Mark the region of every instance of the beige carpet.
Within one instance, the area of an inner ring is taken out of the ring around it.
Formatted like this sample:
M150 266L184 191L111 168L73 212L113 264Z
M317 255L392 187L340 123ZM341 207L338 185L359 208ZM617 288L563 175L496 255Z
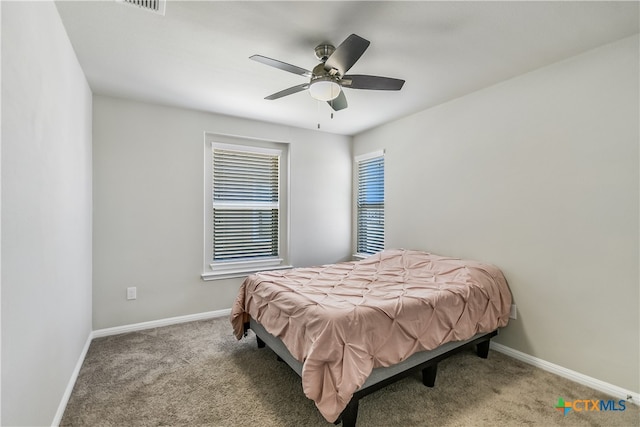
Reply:
M237 342L232 335L229 321L224 318L194 322L97 339L92 342L63 418L62 425L77 426L333 426L320 416L313 403L304 396L299 377L285 364L277 361L271 349L257 349L254 335ZM493 351L485 361L470 351L458 354L439 364L436 385L433 389L422 386L420 375L404 379L361 400L357 426L640 426L640 408L627 402L625 411L571 412L565 415L554 408L561 396L565 401L611 399L607 396Z

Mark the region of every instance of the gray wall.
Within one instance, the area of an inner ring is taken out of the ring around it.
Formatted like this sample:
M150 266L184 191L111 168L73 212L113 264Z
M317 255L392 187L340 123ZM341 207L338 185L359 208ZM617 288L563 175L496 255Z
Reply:
M51 425L69 381L91 331L92 172L91 159L91 93L65 32L53 2L2 2L2 239L2 328L1 332L2 348L2 425Z
M639 41L635 36L510 80L354 137L354 155L385 147L386 151L386 247L419 248L437 253L477 259L496 264L505 272L519 312L496 341L522 352L638 393L639 389L639 179Z
M97 329L230 308L242 279L233 279L204 282L200 277L203 266L204 218L204 168L204 132L228 134L290 142L290 263L297 266L337 262L349 258L351 251L351 138L253 121L96 95L93 107L94 231L93 284L93 327ZM137 286L137 300L126 301L126 287Z

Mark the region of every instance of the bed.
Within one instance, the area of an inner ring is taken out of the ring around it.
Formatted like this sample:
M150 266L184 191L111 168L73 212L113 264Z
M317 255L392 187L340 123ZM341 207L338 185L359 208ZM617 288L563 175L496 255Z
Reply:
M422 370L424 385L433 386L438 362L465 347L476 345L481 357L487 357L490 339L508 323L511 301L511 295L503 274L497 267L480 262L436 255L427 252L401 249L388 249L363 260L305 268L263 272L250 275L242 284L232 309L231 320L235 336L240 340L250 328L256 334L259 346L267 345L301 376L304 394L310 398L327 421L337 423L341 421L344 427L355 426L359 399L415 370Z

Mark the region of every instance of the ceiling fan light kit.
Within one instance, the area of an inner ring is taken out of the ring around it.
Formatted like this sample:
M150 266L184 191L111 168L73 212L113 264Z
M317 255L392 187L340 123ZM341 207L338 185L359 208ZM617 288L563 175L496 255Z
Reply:
M310 95L315 99L322 101L330 101L338 97L340 93L341 89L339 84L330 77L326 76L327 77L320 77L311 81L310 85L309 90Z
M347 87L353 89L386 90L398 91L403 87L404 80L385 77L365 75L346 75L347 71L355 64L369 46L370 42L352 33L337 48L329 44L321 44L314 49L316 57L322 62L311 71L277 60L259 55L253 55L249 59L295 74L310 78L309 83L302 84L285 89L264 98L268 100L273 100L308 89L311 96L319 101L326 101L333 110L338 111L347 107L347 102L342 87Z

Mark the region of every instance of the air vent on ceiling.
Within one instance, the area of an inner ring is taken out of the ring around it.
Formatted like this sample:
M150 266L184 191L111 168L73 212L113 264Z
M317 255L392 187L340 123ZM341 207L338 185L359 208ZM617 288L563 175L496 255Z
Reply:
M165 12L166 0L115 0L118 2L129 5L138 7L138 8L150 11L164 16Z

